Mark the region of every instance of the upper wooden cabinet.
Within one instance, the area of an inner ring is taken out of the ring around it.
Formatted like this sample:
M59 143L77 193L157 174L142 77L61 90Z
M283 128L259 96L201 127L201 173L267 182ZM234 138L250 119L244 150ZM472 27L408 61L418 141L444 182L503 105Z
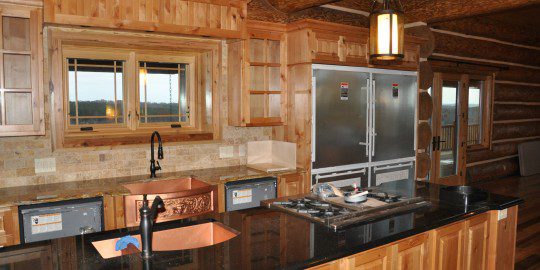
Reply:
M289 65L294 64L310 63L331 64L340 65L363 66L380 68L414 70L418 70L419 60L419 46L423 41L415 37L407 36L405 39L404 59L392 62L372 62L369 58L369 29L360 27L320 21L309 19L305 19L287 25L287 30L289 34Z
M0 31L2 37L0 41L0 136L44 135L44 118L42 82L43 78L42 71L42 17L41 9L23 6L9 5L0 4Z
M247 1L239 0L141 0L106 1L102 0L44 0L44 6L45 22L58 24L90 26L123 29L164 32L193 35L233 38L239 38L243 36L245 31L245 21L247 9Z
M229 124L235 126L270 126L283 125L286 118L286 50L285 25L272 23L250 21L248 28L249 38L228 43L228 77L229 111Z

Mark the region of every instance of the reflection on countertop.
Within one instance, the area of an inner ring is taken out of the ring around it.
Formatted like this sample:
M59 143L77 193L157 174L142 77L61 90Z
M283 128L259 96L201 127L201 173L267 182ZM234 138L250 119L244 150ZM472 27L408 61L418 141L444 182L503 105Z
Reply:
M51 184L14 187L6 188L0 188L0 205L24 205L29 204L73 199L94 197L106 195L130 195L129 191L123 186L124 184L145 181L156 181L192 177L203 181L209 184L214 185L231 181L236 181L292 173L297 171L286 171L274 173L269 173L253 169L246 166L234 166L232 167L225 167L165 173L160 174L157 178L150 179L148 175L143 175L124 177L120 177L82 181L67 182Z
M240 234L228 241L215 245L197 249L178 251L156 252L154 258L145 265L139 254L133 254L104 260L92 245L93 241L103 240L137 233L137 228L125 229L59 239L28 245L9 247L0 251L0 265L18 260L13 269L29 269L24 266L41 264L43 269L150 269L299 269L338 259L386 244L488 211L511 207L523 201L519 199L490 193L486 201L465 207L453 206L439 200L439 193L442 186L420 182L416 182L413 193L431 202L430 206L417 211L401 214L352 226L335 232L322 225L284 213L264 208L258 208L218 214L210 214L187 220L182 220L157 224L157 231L216 220L240 232ZM24 254L26 249L37 254L15 258L17 254ZM181 241L184 239L171 239L171 241Z

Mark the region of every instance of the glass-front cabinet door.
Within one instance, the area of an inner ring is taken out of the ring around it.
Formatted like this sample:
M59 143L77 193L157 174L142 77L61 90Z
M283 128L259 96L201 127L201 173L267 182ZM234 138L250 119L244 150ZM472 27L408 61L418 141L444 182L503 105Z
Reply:
M430 181L443 184L452 185L460 185L465 183L465 152L466 142L464 141L465 135L463 132L467 132L465 126L467 117L461 106L465 103L467 96L462 92L467 90L467 77L459 75L436 73L432 92L434 107L432 121L432 168L430 176Z

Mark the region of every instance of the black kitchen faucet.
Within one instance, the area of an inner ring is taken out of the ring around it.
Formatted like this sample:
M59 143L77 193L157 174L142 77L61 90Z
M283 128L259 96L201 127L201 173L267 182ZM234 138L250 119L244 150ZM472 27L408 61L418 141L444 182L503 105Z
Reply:
M148 205L147 194L143 194L143 204L139 211L140 213L140 226L139 228L141 237L142 247L142 258L145 260L152 258L152 240L154 220L157 214L159 208L164 208L164 204L162 199L158 196L155 197L150 208Z
M151 145L150 174L150 178L155 178L156 176L156 172L157 170L161 170L160 162L155 160L154 155L154 142L156 135L158 139L158 159L163 159L164 155L163 156L163 151L162 142L160 134L156 131L155 130L152 134L151 139ZM156 163L156 161L157 162L157 166Z

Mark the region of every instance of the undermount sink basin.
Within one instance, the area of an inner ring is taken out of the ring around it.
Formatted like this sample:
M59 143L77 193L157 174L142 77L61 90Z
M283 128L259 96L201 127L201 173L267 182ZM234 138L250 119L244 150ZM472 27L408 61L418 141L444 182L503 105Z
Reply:
M125 214L125 222L128 227L138 226L140 222L140 216L139 209L141 208L143 200L143 193L148 195L149 204L151 204L154 198L159 195L162 199L165 206L164 211L158 213L157 222L186 218L196 216L207 213L217 212L217 186L208 184L202 181L190 177L188 178L157 180L149 182L142 182L123 185L132 194L124 196Z
M122 185L130 191L131 195L156 194L160 194L192 190L210 186L209 184L193 178L182 178L178 179L159 180L148 182L141 182Z
M159 231L154 231L152 241L153 251L172 251L194 249L215 245L229 240L239 235L239 232L219 222L207 222L201 224ZM106 240L91 242L102 257L106 259L140 252L141 250L131 245L128 248L121 251L115 251L116 242L121 238L115 238ZM140 235L133 235L139 242L142 249Z
M486 200L488 196L487 192L483 190L469 186L449 186L441 188L440 193L440 200L454 205L467 205L477 203Z

